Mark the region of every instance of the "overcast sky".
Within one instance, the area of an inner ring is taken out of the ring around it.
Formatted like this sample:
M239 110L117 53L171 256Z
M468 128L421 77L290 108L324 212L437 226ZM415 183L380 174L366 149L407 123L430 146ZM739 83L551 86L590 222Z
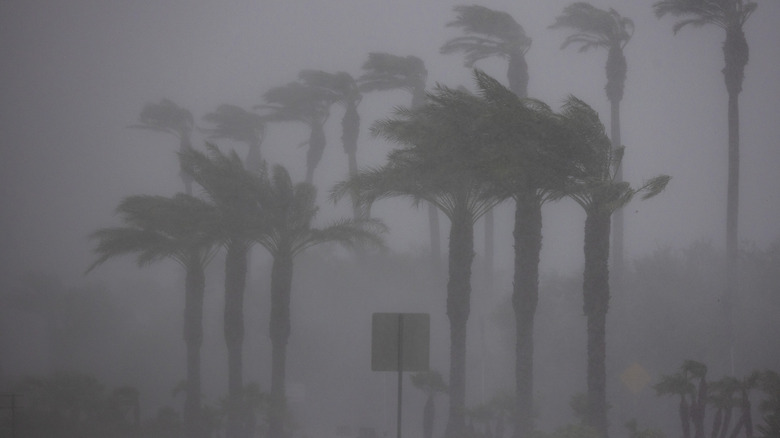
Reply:
M301 68L348 72L356 76L371 50L423 57L429 71L429 84L472 85L470 71L462 66L462 55L440 55L437 48L459 32L444 25L455 17L451 7L461 3L439 0L241 0L69 1L0 0L0 239L2 272L16 273L33 267L77 279L92 259L89 232L118 222L112 211L123 196L134 194L173 194L181 188L175 154L177 141L173 136L130 129L144 104L169 98L192 111L197 121L224 102L248 108L261 102L264 91L294 79ZM667 191L656 199L632 204L627 210L627 254L635 256L665 245L681 247L699 239L724 247L726 183L726 93L721 72L723 31L717 28L687 28L673 36L673 18L655 19L650 1L592 2L596 7L613 7L636 22L636 33L626 49L628 76L622 110L626 178L635 183L665 172L673 177ZM780 43L780 2L761 1L745 28L751 51L741 98L741 170L740 239L763 246L780 237ZM481 1L486 6L511 13L534 40L527 57L530 77L529 93L555 107L571 92L598 109L608 127L608 107L604 92L606 51L577 54L576 49L558 50L566 31L547 29L569 0ZM581 264L583 215L572 202L546 208L543 271L576 269ZM410 100L402 91L366 95L361 104L362 127L358 163L380 165L390 146L368 135L369 124ZM315 176L323 218L348 213L347 206L333 207L324 200L327 189L346 175L346 160L340 145L340 109L334 109L327 128L328 148ZM261 151L270 162L288 165L296 181L304 178L305 149L296 147L309 135L302 126L272 125ZM400 202L377 207L376 216L387 218L393 247L399 250L421 249L426 223L424 212L413 212ZM505 62L497 60L479 65L505 83ZM500 239L498 267L511 266L509 239ZM511 206L500 209L498 233L511 232ZM200 147L204 138L196 133L193 143ZM245 154L243 146L223 144Z

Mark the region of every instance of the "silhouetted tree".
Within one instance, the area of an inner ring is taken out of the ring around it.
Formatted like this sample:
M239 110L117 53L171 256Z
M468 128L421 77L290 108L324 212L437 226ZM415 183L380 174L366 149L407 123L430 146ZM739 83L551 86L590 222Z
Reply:
M315 188L309 183L293 184L285 168L277 165L273 170L268 201L267 217L269 221L269 231L258 237L258 243L267 249L273 258L271 278L271 292L270 335L272 346L271 385L269 421L269 437L274 438L284 438L283 423L286 411L285 388L286 349L291 329L290 316L290 303L292 288L294 258L309 248L323 243L334 242L349 246L360 244L382 245L379 235L385 229L379 221L366 220L362 221L344 220L336 221L323 228L312 228L312 221L317 213Z
M610 138L613 145L622 147L620 124L620 103L623 97L624 87L627 74L627 64L623 49L633 35L634 29L634 21L621 16L615 9L603 10L584 2L576 2L566 7L550 28L568 28L574 32L567 36L560 49L564 49L572 44L579 45L579 53L592 49L604 48L608 51L606 66L607 83L605 89L610 106ZM613 237L612 254L614 272L618 275L622 275L624 257L624 221L622 210L618 209L614 214L612 231ZM622 168L619 168L616 175L616 181L623 181Z
M191 133L194 127L194 120L192 114L169 99L163 99L158 103L154 104L150 103L144 106L139 116L139 120L138 124L130 125L131 128L135 128L167 133L172 134L178 137L180 142L179 152L183 152L192 147L191 142ZM180 176L185 184L185 194L192 194L192 179L185 173L181 171Z
M202 344L203 297L205 285L205 267L213 257L217 249L215 236L219 235L217 214L213 207L204 201L186 194L178 194L171 198L147 195L130 196L122 200L117 209L124 226L99 229L90 236L98 242L95 251L99 258L89 267L88 272L109 259L120 255L137 254L137 265L143 266L165 259L174 260L186 269L185 288L184 335L187 351L187 386L184 413L185 430L188 437L201 437L200 417L201 401L200 348Z
M207 153L191 149L181 154L182 167L203 189L218 214L219 242L226 248L225 279L224 332L228 355L228 397L229 405L226 437L231 438L242 436L240 413L243 385L243 356L244 324L243 307L248 265L248 257L251 246L255 239L268 231L264 199L268 183L265 174L246 170L242 161L235 152L225 155L216 146L206 143Z
M309 85L322 88L330 93L330 98L333 102L342 104L345 110L342 120L342 142L344 151L348 158L348 171L350 176L357 174L357 150L360 127L360 118L357 107L362 99L362 95L357 82L350 74L345 72L331 73L318 70L305 70L300 72L300 78ZM353 219L358 220L363 217L363 213L359 211L357 204L353 201Z
M202 118L215 126L203 129L211 139L225 139L245 143L248 147L248 152L244 160L247 169L254 171L261 171L264 161L261 155L260 149L264 135L265 122L261 116L255 113L234 105L224 104L218 107L216 111L207 114Z
M472 69L477 61L494 56L507 59L508 63L507 76L510 90L522 99L528 96L527 91L529 76L525 54L530 47L532 40L526 35L522 26L516 22L510 14L477 5L457 6L453 9L458 14L455 20L447 24L448 27L459 27L468 35L450 39L441 47L440 52L444 54L462 52L466 54L465 66ZM485 215L485 266L488 291L492 289L492 281L494 266L495 219L492 210Z
M669 177L664 175L654 178L635 190L628 183L616 181L616 171L622 161L623 147L613 148L595 111L579 99L569 96L561 112L574 145L578 150L577 159L583 175L567 187L565 195L577 202L586 212L584 247L585 265L583 279L584 314L587 318L587 377L588 413L585 423L607 437L606 366L606 319L610 297L608 264L610 236L610 220L614 211L626 205L636 194L642 194L642 200L659 194L667 185Z
M471 269L473 258L473 223L499 201L486 181L488 171L484 165L480 126L485 116L485 106L482 100L467 92L438 87L435 93L427 94L427 103L415 108L398 108L395 117L377 122L371 132L403 146L389 153L387 164L379 168L361 171L357 176L335 186L334 198L357 192L362 200L369 203L382 198L399 196L411 198L416 206L425 201L435 206L451 220L449 244L449 276L447 286L447 313L450 323L450 369L449 378L450 392L449 415L445 437L460 437L464 430L465 388L466 325L470 311Z
M682 18L672 27L675 34L684 27L690 25L696 27L711 24L723 28L727 34L722 47L725 61L723 71L728 97L728 169L726 231L727 276L724 306L727 316L727 335L729 339L732 374L734 370L734 345L733 297L738 291L738 260L739 164L739 108L738 101L744 78L744 70L749 60L749 48L743 28L748 18L757 9L757 3L753 1L737 0L663 0L656 2L653 6L656 16L660 18L668 14Z
M484 73L477 71L476 75L480 92L489 103L488 112L491 125L482 141L489 143L493 152L491 168L495 173L495 183L506 197L515 200L514 257L514 277L512 299L515 321L515 408L513 413L515 424L514 437L523 437L533 433L533 360L534 348L533 341L534 321L538 300L539 264L542 241L542 204L560 197L568 180L577 174L574 156L576 151L561 133L564 129L561 118L539 101L522 99Z
M423 60L415 56L408 56L404 57L381 52L372 52L362 67L364 73L358 79L360 90L364 92L381 91L401 89L411 93L411 108L417 108L425 102L425 90L427 78L427 72ZM429 205L428 212L431 252L434 268L440 271L441 263L441 253L440 230L438 212L435 206Z
M271 89L264 94L265 104L256 106L270 111L264 118L269 121L280 121L284 122L295 121L304 123L310 128L310 135L308 141L302 143L301 146L308 144L306 182L313 183L314 172L322 157L327 143L324 130L324 124L328 119L330 106L334 101L331 91L324 88L305 82L301 76L301 81L293 82Z

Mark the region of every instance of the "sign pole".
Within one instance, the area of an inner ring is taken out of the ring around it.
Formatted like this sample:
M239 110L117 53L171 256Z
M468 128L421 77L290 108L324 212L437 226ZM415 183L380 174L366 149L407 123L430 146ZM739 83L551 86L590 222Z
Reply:
M397 438L401 438L402 434L401 430L402 424L402 405L403 359L403 314L399 313L398 316L398 385L397 414Z

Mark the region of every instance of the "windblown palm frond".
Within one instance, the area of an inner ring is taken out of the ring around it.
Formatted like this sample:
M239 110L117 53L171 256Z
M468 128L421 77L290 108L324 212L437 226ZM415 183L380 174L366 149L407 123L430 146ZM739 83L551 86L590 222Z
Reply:
M214 125L212 128L207 128L201 129L212 139L225 139L252 144L260 143L264 134L265 123L263 119L260 115L235 105L223 104L218 107L214 112L206 114L202 119Z
M191 113L187 110L179 106L169 99L163 99L158 103L149 103L144 106L139 116L139 123L128 126L132 128L143 129L173 134L181 138L189 134L194 126L194 119Z
M514 19L511 15L505 12L497 11L478 5L458 6L454 8L457 15L455 20L447 24L448 27L460 27L467 35L448 40L439 51L443 54L458 52L465 52L465 65L472 68L478 60L493 56L508 57L512 54L525 54L531 43L531 39L525 33L524 29Z
M372 52L362 67L364 73L358 79L359 87L362 92L381 91L396 89L405 89L411 93L421 83L423 89L427 78L427 71L422 59L411 55L406 57L380 52Z
M567 36L562 44L561 50L572 44L580 44L579 52L583 52L593 48L608 48L615 46L622 48L627 44L634 32L634 22L628 18L622 17L615 9L603 10L584 2L577 2L566 7L561 15L557 17L555 23L548 27L552 29L563 28L569 28L575 31L571 35Z
M197 254L199 264L205 265L214 254L219 221L216 211L206 201L184 194L178 194L171 198L161 196L141 195L126 197L116 209L126 226L105 228L96 231L90 237L97 240L96 252L99 258L88 268L87 273L109 259L119 255L137 254L137 262L141 267L165 258L171 258L183 265L190 263L193 254Z

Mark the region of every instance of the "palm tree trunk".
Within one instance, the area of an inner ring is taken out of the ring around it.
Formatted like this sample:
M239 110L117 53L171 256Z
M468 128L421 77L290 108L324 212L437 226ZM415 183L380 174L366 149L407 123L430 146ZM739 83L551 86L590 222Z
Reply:
M585 231L585 264L583 285L584 313L587 318L587 389L588 401L586 423L597 431L603 437L607 438L606 365L606 318L609 300L609 271L608 267L610 235L610 213L606 207L601 207L597 205L590 208L587 212Z
M244 335L243 304L246 281L248 245L241 242L231 242L227 248L225 271L224 333L228 354L228 408L226 434L226 438L241 438L242 420L241 415L243 402L242 398L243 382L243 347Z
M733 312L734 298L738 292L738 265L739 261L738 254L738 220L739 198L739 121L738 94L730 94L728 101L728 133L729 137L728 156L727 209L726 234L727 270L726 297L724 301L726 315L727 333L729 346L731 374L735 373L734 364L735 346Z
M431 253L431 257L433 268L436 272L441 271L441 250L440 227L437 207L432 204L428 204L428 215L430 235Z
M473 223L470 215L464 206L458 206L453 214L450 234L449 255L449 277L447 287L447 314L450 324L450 334L451 340L450 355L449 416L445 434L445 438L459 438L463 436L465 424L464 419L465 406L466 352L467 321L470 313L471 271L474 254L473 247Z
M192 192L193 176L186 172L181 168L179 174L185 186L185 193L191 196ZM179 153L183 153L191 149L192 147L190 138L188 134L182 134L180 141L180 146Z
M534 319L538 301L538 275L542 236L541 232L542 226L541 204L534 191L526 191L517 196L516 202L514 240L515 254L514 281L512 302L515 314L516 330L516 355L515 359L516 397L514 417L515 421L514 438L530 437L534 430L533 413L533 363L534 345L533 341Z
M271 393L271 403L269 417L269 438L284 438L284 420L286 409L285 385L286 349L290 333L290 302L293 268L293 261L290 255L277 254L274 258L271 282L271 300L270 335L272 346Z
M201 438L203 431L201 420L201 372L200 349L202 344L203 332L202 324L203 318L203 302L205 283L205 275L201 265L195 262L187 265L185 284L185 304L184 327L184 337L187 353L186 396L184 406L184 425L186 438Z
M326 144L326 139L323 125L322 123L314 122L311 126L311 130L309 143L309 147L307 155L307 165L306 182L313 185L313 175L316 168L322 158Z
M357 157L357 144L360 126L360 118L355 103L351 101L346 107L344 115L342 119L342 140L344 151L348 159L348 170L350 178L355 176L358 172ZM357 220L361 219L363 215L354 197L352 198L353 207L353 219Z
M613 213L612 242L612 266L613 274L617 276L618 280L622 277L624 268L624 210L620 208ZM610 100L611 117L610 128L610 138L613 149L621 146L620 111L620 100ZM617 168L615 179L616 182L623 182L623 166Z
M739 199L739 109L738 100L744 77L744 70L749 58L749 48L741 26L731 26L726 29L726 39L723 46L725 62L723 72L728 95L728 171L727 194L726 244L727 262L727 289L724 303L726 308L727 333L730 349L732 375L735 373L734 366L735 347L733 313L734 297L738 291L738 221Z

